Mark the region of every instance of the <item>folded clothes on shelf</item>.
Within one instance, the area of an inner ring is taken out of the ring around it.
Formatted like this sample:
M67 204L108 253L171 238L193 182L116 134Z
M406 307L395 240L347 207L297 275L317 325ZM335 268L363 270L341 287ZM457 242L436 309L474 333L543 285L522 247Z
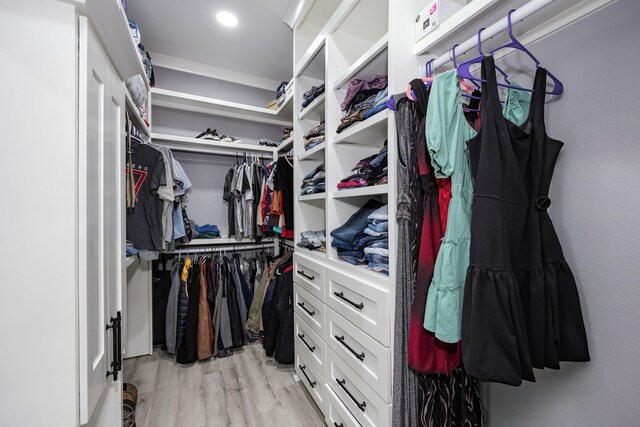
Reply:
M313 128L306 133L303 138L308 139L322 135L325 135L325 122L326 121L322 120L319 125Z
M297 245L297 246L311 250L316 250L322 252L326 252L326 238L325 236L326 232L324 229L316 231L310 230L301 232L301 241Z
M216 225L206 224L201 226L196 225L193 227L197 233L196 237L199 239L209 239L220 238L221 234L219 229Z
M341 105L342 110L344 114L337 129L338 134L355 123L365 120L377 113L387 108L386 103L388 95L387 87L387 80L386 76L379 75L369 82L357 79L351 81L348 88L347 93Z
M308 105L325 91L325 87L324 83L318 86L314 86L306 92L303 95L302 109L306 108Z
M325 166L324 162L315 168L311 171L304 177L302 182L300 195L305 195L325 192L325 172L324 168Z
M387 182L388 171L387 162L387 146L385 145L377 154L361 159L351 171L351 175L341 180L337 185L338 190L382 184Z

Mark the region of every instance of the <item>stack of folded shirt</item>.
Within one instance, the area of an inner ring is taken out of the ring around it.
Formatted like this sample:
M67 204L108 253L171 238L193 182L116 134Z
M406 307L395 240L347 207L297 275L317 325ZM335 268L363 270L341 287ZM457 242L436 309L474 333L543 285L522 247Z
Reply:
M325 87L325 86L326 85L322 84L318 86L314 86L306 92L303 95L302 109L306 108L311 102L323 93L324 93Z
M337 134L357 122L362 121L387 108L386 105L388 93L386 88L387 86L387 76L381 75L376 75L374 79L370 81L355 79L350 82L346 95L340 107L344 113L340 124L337 129Z
M197 238L202 239L211 239L220 237L220 231L216 225L205 224L201 226L195 226L195 230L197 233Z
M325 233L325 229L318 231L309 230L301 233L301 241L297 245L297 246L311 250L316 250L324 253L326 250L325 241L326 243Z
M352 170L352 174L342 180L336 185L339 190L350 188L363 187L373 185L383 184L387 182L388 169L387 164L387 146L385 145L379 152L379 153L360 160L356 166Z
M320 144L325 141L325 124L323 119L319 125L315 127L308 132L304 136L304 140L305 151L310 149Z
M300 195L305 195L325 192L325 166L324 162L310 172L304 177L302 182Z
M336 248L339 258L354 265L366 264L370 264L369 267L384 274L388 274L388 231L377 231L372 228L369 231L369 217L371 217L373 222L376 218L388 217L386 205L379 201L371 199L342 225L331 232L332 240L332 247ZM381 249L386 249L386 269L384 269L385 264L384 259L375 257ZM365 251L369 246L375 244L379 247L370 247L375 251L369 256ZM379 230L384 229L384 225L371 224ZM386 241L387 248L384 247ZM370 262L367 258L371 258Z

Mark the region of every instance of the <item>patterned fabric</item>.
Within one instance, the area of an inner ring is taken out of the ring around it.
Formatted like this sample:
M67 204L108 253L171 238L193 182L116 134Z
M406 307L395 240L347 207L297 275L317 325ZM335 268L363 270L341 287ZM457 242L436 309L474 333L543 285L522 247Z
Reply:
M135 410L137 402L138 392L137 388L131 384L127 383L123 383L123 427L136 427L135 416Z

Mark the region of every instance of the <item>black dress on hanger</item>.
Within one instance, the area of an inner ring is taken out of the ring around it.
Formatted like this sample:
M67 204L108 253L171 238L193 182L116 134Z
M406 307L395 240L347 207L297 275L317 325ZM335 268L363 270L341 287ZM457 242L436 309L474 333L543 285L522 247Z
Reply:
M524 380L535 381L532 367L559 369L559 361L590 361L589 353L576 284L547 211L551 201L548 196L555 163L563 143L546 135L544 117L544 102L547 73L542 67L537 69L531 106L527 121L520 128L504 118L498 96L494 60L490 55L482 63L482 98L481 129L477 136L468 142L471 167L475 185L472 209L470 262L466 279L462 322L463 362L468 372L479 380L518 385Z

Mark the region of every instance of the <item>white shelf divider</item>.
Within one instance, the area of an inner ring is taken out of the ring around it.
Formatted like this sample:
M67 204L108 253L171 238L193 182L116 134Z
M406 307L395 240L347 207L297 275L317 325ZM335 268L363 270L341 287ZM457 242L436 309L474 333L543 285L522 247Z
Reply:
M279 153L283 153L288 151L292 149L293 147L294 137L292 136L283 141L276 147L276 151Z
M324 152L326 145L325 141L309 150L302 152L298 157L298 161L309 160L318 160L324 158Z
M362 70L379 58L383 52L387 50L389 37L387 33L380 38L372 47L359 58L334 82L333 89L340 89L346 84ZM384 64L376 64L372 68L374 73L387 73L387 58L385 55L380 62L384 62ZM366 78L370 78L368 75Z
M235 155L235 153L244 153L263 154L272 156L274 152L274 148L243 143L234 143L217 141L187 137L170 135L164 134L152 133L151 138L152 142L167 146L177 151L217 154Z
M180 110L196 112L217 116L228 117L255 122L270 124L281 126L292 126L291 114L286 114L292 110L290 109L291 98L281 107L277 110L213 98L200 96L166 89L152 88L152 105L158 107L162 107Z
M324 106L326 96L326 92L324 92L316 98L305 108L298 114L298 120L311 119L315 119L320 120L324 115L324 110L318 107Z
M127 256L125 259L125 269L128 269L134 262L138 260L138 256L137 255L133 255L131 256Z
M373 196L380 196L388 194L388 184L383 184L379 185L375 185L371 186L348 189L339 190L331 192L334 199L340 199L356 197Z
M324 201L326 193L322 192L323 193L319 193L304 195L298 196L298 200L301 201L316 201L320 200Z
M346 143L351 143L368 145L381 146L387 138L388 114L388 110L384 110L361 122L351 126L342 132L336 135L333 139L333 144Z

